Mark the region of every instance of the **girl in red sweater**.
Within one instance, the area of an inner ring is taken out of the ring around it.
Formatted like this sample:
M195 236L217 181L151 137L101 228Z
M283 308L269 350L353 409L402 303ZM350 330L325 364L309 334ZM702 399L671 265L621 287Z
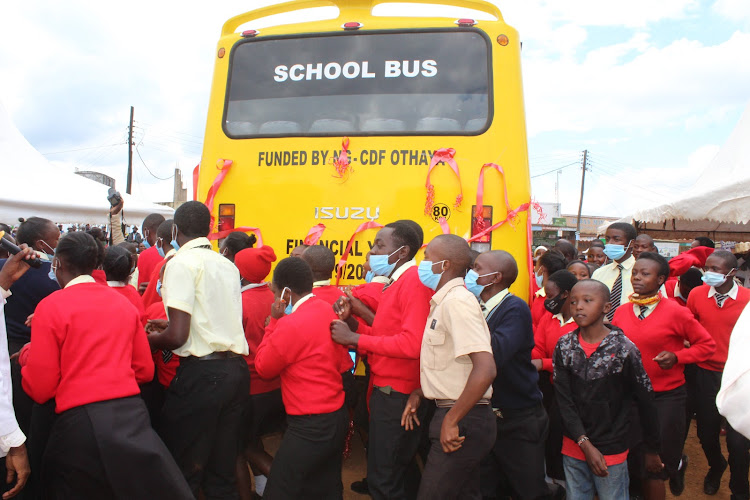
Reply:
M557 271L566 269L567 262L561 253L556 250L552 250L543 254L539 259L535 275L536 282L540 289L536 294L531 307L532 321L533 326L536 327L543 318L548 315L544 305L544 300L547 298L546 285L548 278Z
M646 500L664 499L666 494L664 480L670 479L670 488L674 495L680 495L684 487L684 474L687 463L682 454L685 428L686 396L684 365L704 361L710 358L715 349L715 343L708 333L687 309L661 295L659 290L669 276L669 266L665 258L656 253L642 252L633 267L631 281L634 291L629 302L620 306L615 313L612 323L621 329L640 351L644 368L653 385L661 435L661 446L660 455L664 464L664 470L658 474L646 473L643 446L635 446L631 448L630 464L638 479L643 481ZM639 428L634 430L636 444L640 441ZM690 347L685 348L685 341L689 342Z
M330 323L338 318L329 303L312 295L313 274L308 264L303 259L291 257L279 262L273 274L272 289L277 299L271 309L271 319L255 355L255 367L259 376L267 380L280 376L282 396L287 415L287 430L274 460L266 489L267 497L277 499L322 498L341 498L343 493L341 478L342 453L348 422L342 382L342 358L347 349L331 340Z
M56 250L52 268L62 289L48 296L37 306L33 320L30 348L21 354L23 389L40 405L55 397L57 417L45 450L41 481L45 490L56 498L161 498L193 499L190 489L167 449L152 428L137 384L153 379L154 369L147 339L137 312L125 298L110 288L96 283L90 275L96 266L98 249L94 238L85 233L77 232L62 237Z
M575 330L577 326L573 319L569 304L569 296L572 289L578 281L576 276L568 270L561 270L554 273L548 278L545 288L547 296L543 303L548 313L534 329L535 346L532 352L532 362L540 373L539 383L543 396L543 403L549 417L549 431L545 448L547 476L559 483L565 480L561 453L563 432L562 427L562 422L552 383L553 364L552 359L558 340L564 335Z

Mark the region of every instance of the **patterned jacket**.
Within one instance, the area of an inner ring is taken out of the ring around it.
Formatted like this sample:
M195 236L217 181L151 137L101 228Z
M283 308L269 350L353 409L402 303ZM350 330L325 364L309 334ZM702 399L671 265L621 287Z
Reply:
M575 441L585 434L594 446L604 455L620 454L628 449L629 419L634 400L638 408L646 451L655 453L659 451L659 432L651 382L643 367L640 353L634 344L616 327L610 326L611 332L604 338L595 352L588 359L579 342L579 328L561 337L556 346L553 359L555 391L562 418L564 434Z

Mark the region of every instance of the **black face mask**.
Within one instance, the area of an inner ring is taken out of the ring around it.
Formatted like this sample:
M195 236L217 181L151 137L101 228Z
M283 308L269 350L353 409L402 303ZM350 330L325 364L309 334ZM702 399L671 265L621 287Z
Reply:
M547 298L544 302L544 306L547 311L554 315L559 314L565 302L565 300L562 296L560 293L557 297Z

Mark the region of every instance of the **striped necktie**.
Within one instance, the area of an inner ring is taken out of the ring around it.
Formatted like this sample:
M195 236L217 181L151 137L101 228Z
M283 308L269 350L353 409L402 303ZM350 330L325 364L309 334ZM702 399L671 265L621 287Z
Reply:
M641 320L645 319L648 308L647 306L639 306L640 312L638 316L638 319Z
M622 284L622 270L624 269L623 265L618 263L617 266L618 271L618 275L612 287L611 292L611 309L607 316L610 322L611 322L615 312L616 308L621 304Z
M728 294L724 294L716 293L715 295L715 299L719 308L722 308L723 306L724 301L728 298Z

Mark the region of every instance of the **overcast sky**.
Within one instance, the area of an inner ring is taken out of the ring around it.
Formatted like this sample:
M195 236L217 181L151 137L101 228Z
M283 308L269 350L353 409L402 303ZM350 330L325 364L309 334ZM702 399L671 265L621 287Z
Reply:
M507 22L519 30L523 44L523 74L533 192L536 201L555 202L555 170L560 169L560 200L565 214L577 211L580 182L580 151L589 149L591 164L587 177L584 214L622 216L639 207L651 206L689 189L731 132L750 99L750 0L631 0L625 3L596 0L496 0ZM156 201L171 200L172 180L160 181L154 177L168 178L178 164L188 184L192 169L199 161L216 46L222 24L227 18L273 1L174 2L134 0L124 3L71 0L64 2L41 0L34 2L5 2L0 11L0 100L31 144L62 168L100 171L116 178L123 191L127 159L126 134L130 105L135 106L137 153L135 157L134 194Z

